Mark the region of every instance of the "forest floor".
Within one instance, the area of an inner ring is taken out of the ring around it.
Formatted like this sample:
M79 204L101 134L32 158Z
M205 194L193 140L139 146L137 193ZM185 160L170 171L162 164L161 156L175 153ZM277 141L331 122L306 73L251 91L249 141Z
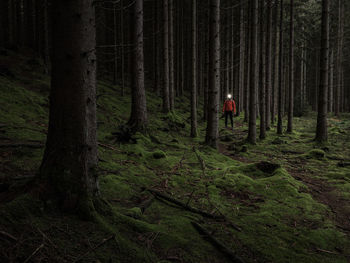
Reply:
M100 188L102 197L110 204L110 209L100 212L93 222L82 220L76 216L62 213L51 203L45 201L38 190L41 186L32 180L39 168L45 141L48 122L48 104L49 78L43 75L41 62L28 56L5 51L0 56L0 262L223 262L231 262L234 254L245 262L350 262L350 119L348 115L338 119L331 117L329 121L329 143L320 146L313 141L315 122L315 114L295 119L295 133L277 136L274 128L269 131L267 139L258 141L256 145L246 144L247 127L240 117L236 119L236 128L234 132L221 128L220 133L220 148L218 152L202 144L205 133L205 122L199 122L199 137L193 140L189 136L189 97L177 98L175 112L165 115L161 113L161 100L152 94L147 94L149 114L149 129L147 134L136 133L127 143L120 143L112 133L118 131L120 125L127 122L130 111L130 94L120 98L120 89L101 81L98 86L98 127Z

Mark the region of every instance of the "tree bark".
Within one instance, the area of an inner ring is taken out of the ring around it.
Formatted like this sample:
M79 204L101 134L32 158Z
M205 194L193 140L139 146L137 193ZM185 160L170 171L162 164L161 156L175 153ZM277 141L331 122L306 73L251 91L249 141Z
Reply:
M252 144L256 144L256 121L257 101L256 92L257 88L258 76L258 63L257 65L258 59L258 0L251 0L252 27L251 28L251 56L250 79L251 79L250 83L249 110L249 116L248 137L248 141Z
M145 129L147 125L147 117L146 96L145 92L144 69L144 52L143 29L144 31L143 22L143 0L136 0L133 6L133 20L132 29L133 49L131 58L132 70L131 87L132 95L131 116L128 125L132 127L134 131L141 131Z
M260 28L260 50L259 57L260 55L260 60L259 65L260 63L259 85L259 90L260 96L259 100L260 112L260 134L259 138L261 139L265 139L266 137L266 82L266 38L264 30L264 18L263 20L264 14L264 0L260 0L259 6L260 12L260 20L259 24Z
M280 14L279 43L279 67L278 71L279 79L278 88L279 86L278 99L278 119L277 130L277 134L282 134L283 132L283 93L282 95L283 89L283 57L284 59L283 52L283 10L284 6L283 4L283 0L281 0L280 3Z
M219 147L217 141L218 137L219 117L218 119L219 106L219 102L220 70L220 0L210 0L210 23L209 46L209 78L208 101L208 118L206 136L206 144L215 148Z
M289 98L288 117L287 132L292 134L293 130L293 126L294 106L294 0L290 0L290 46L289 77Z
M336 85L334 94L335 98L334 104L335 110L335 115L339 117L340 111L341 101L341 97L342 75L342 65L344 42L344 0L338 0L338 25L337 44L337 48L336 75L337 73L336 80Z
M174 69L174 21L174 16L173 18L174 9L173 0L168 0L169 2L169 23L168 21L169 29L169 47L168 45L169 51L169 96L170 110L173 111L174 109L175 91L174 93L175 87L174 78L175 74Z
M191 137L197 137L197 2L196 0L192 0L192 80L191 101Z
M329 49L329 0L322 0L322 14L321 37L321 41L320 64L320 76L321 76L319 88L318 109L317 125L316 134L316 141L320 142L324 142L328 140L327 123L327 87L328 83Z
M163 5L163 26L164 30L163 35L163 59L164 63L163 68L163 112L167 114L170 110L170 103L169 94L170 90L169 69L169 19L168 4L168 0L164 0Z
M74 1L53 1L53 38L52 73L50 97L50 106L49 127L45 151L40 170L41 178L46 182L48 187L52 189L54 198L58 200L63 209L74 210L86 216L90 215L93 208L91 200L99 195L97 171L97 162L96 113L96 59L95 52L96 46L95 15L92 0L78 0Z

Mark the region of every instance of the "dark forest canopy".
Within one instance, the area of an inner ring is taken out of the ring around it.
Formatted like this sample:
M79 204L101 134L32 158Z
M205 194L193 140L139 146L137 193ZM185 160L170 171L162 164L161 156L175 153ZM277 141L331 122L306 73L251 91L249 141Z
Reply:
M0 262L251 262L348 262L350 258L350 120L350 49L350 3L344 0L75 0L0 0L0 247Z

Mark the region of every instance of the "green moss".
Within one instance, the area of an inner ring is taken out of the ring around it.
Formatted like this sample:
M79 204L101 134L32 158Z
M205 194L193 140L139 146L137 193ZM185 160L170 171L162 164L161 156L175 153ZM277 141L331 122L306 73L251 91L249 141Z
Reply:
M166 154L162 151L158 150L160 151L157 151L152 154L153 158L157 159L161 159L166 158Z

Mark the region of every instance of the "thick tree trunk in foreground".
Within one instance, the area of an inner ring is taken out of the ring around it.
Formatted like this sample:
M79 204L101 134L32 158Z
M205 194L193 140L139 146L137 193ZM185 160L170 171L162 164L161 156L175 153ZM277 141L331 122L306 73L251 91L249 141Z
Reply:
M136 0L133 6L133 13L132 36L133 43L132 60L132 76L131 81L132 97L132 101L131 116L128 124L135 130L145 130L147 123L147 118L146 97L145 93L144 70L144 55L143 44L144 46L143 37L143 0Z
M191 137L197 137L197 6L197 2L196 0L192 0L192 79L191 100Z
M78 0L74 1L53 1L53 39L52 72L50 100L50 112L48 136L44 155L40 170L41 177L53 192L53 196L59 200L62 207L69 210L76 210L88 216L93 208L91 200L99 194L97 173L96 169L97 164L96 113L96 61L95 50L96 46L95 33L95 22L94 9L92 5L93 0Z
M251 6L252 10L251 12L252 16L251 39L251 56L250 79L250 84L249 91L250 89L249 104L249 118L248 137L248 141L253 144L257 143L256 142L256 122L257 102L256 89L257 91L258 72L257 68L258 64L258 51L257 53L258 41L258 0L251 0Z
M322 16L321 39L320 66L320 76L321 76L319 88L318 107L317 127L316 132L316 141L321 142L327 141L328 137L327 128L327 88L328 84L329 48L329 0L322 0Z
M209 45L209 78L208 101L208 117L206 135L206 143L214 148L218 147L217 141L218 137L219 115L218 117L219 107L219 102L220 72L220 8L220 0L210 0L210 22Z
M293 125L294 105L294 0L290 0L290 52L290 58L289 64L290 62L289 73L289 100L288 115L288 119L287 132L291 133L293 130Z
M169 93L170 89L169 70L169 19L168 4L168 0L164 0L163 5L163 29L164 27L163 35L164 39L163 40L163 59L164 63L163 74L163 112L167 114L170 110L170 104Z

